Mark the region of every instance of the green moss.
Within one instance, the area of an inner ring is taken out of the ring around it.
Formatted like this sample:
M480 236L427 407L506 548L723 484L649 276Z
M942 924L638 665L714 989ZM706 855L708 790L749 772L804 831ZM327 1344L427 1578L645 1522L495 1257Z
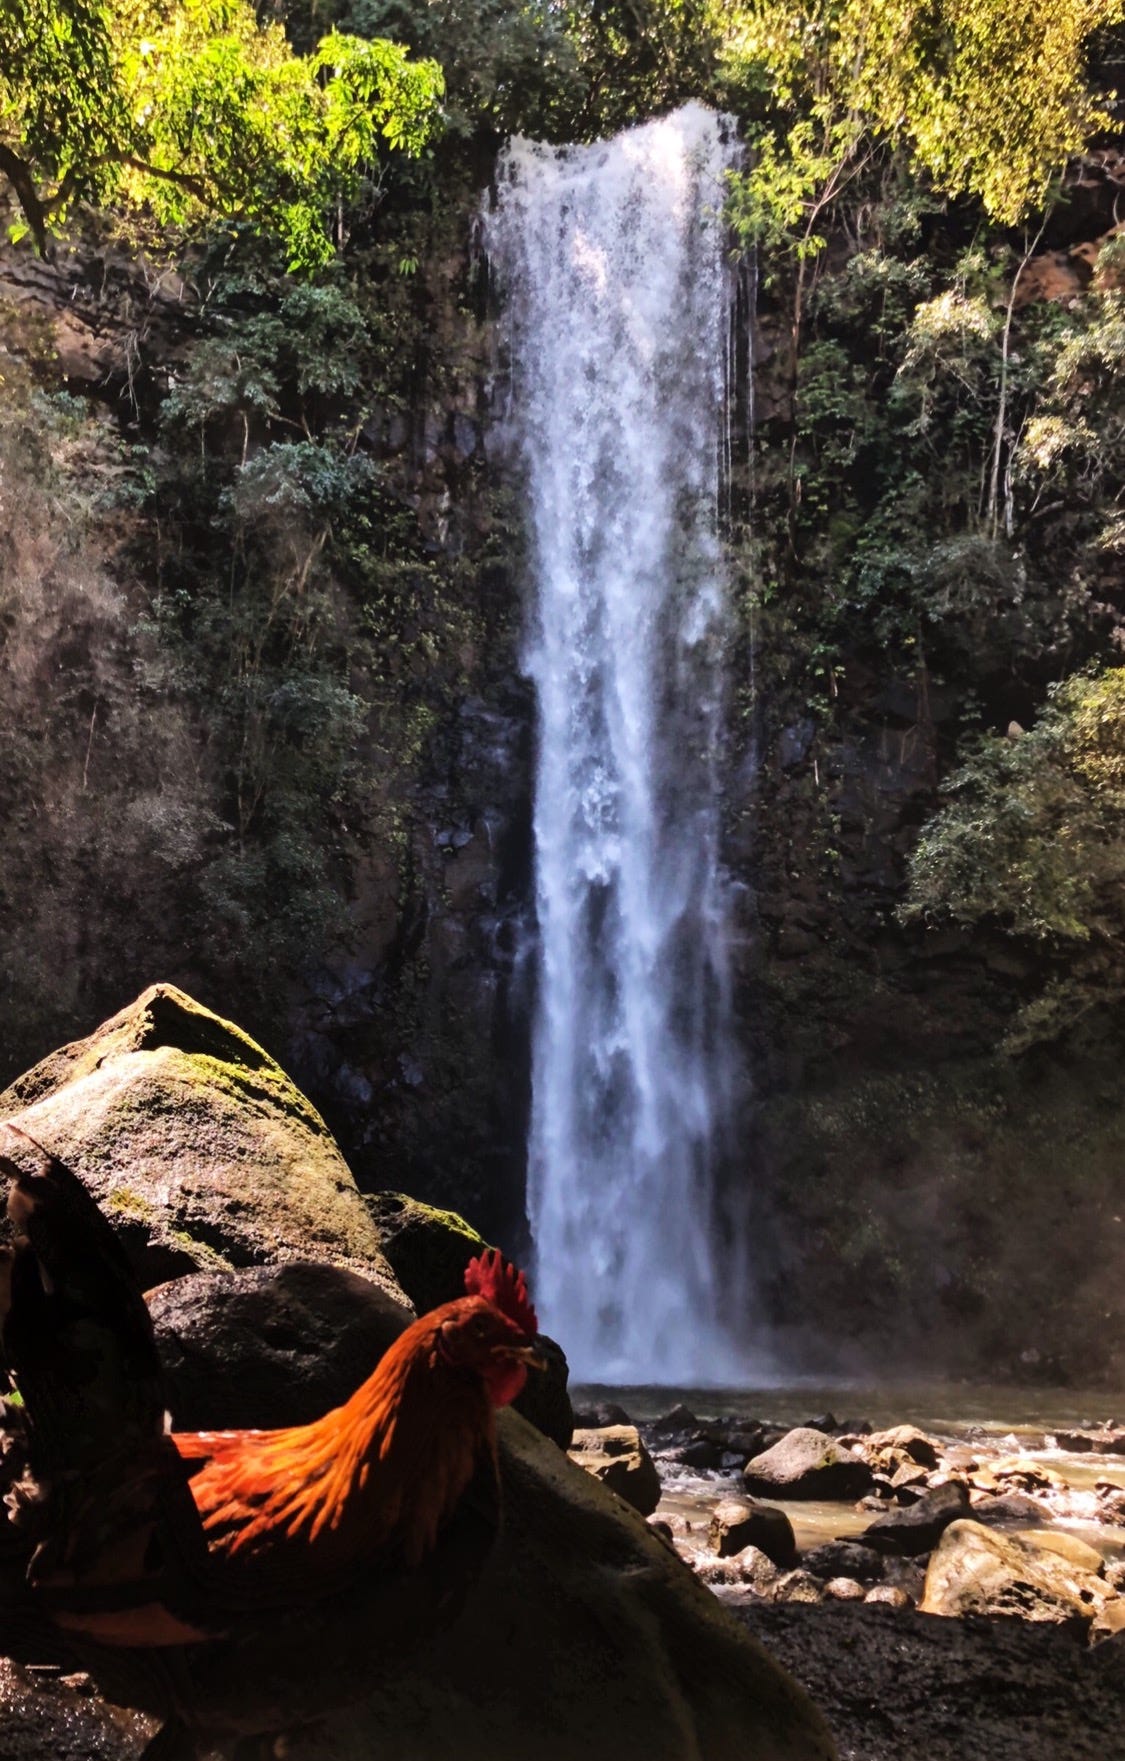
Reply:
M107 1192L102 1201L103 1208L117 1215L144 1220L155 1217L154 1207L148 1199L128 1186L118 1185Z
M249 1102L263 1105L270 1112L278 1110L302 1123L317 1135L328 1137L327 1128L321 1116L278 1066L269 1061L264 1066L250 1071L227 1058L196 1052L187 1054L186 1062L180 1066L179 1072L187 1080L213 1091L218 1090L240 1105Z
M229 1272L235 1270L232 1262L206 1243L191 1235L187 1230L174 1228L167 1231L167 1240L191 1256L203 1270Z
M488 1245L476 1230L460 1214L428 1205L402 1194L385 1192L367 1195L366 1202L380 1238L380 1246L404 1291L420 1313L464 1294L464 1274L468 1261Z

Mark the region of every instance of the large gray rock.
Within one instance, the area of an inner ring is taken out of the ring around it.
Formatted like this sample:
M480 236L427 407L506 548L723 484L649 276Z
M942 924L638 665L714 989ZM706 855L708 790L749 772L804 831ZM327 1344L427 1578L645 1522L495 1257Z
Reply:
M748 1492L785 1498L800 1499L854 1500L864 1495L873 1483L872 1472L865 1462L843 1450L825 1433L804 1426L789 1432L769 1449L751 1459L744 1470L743 1479Z
M540 1333L537 1348L543 1367L529 1374L526 1384L514 1403L515 1410L564 1451L570 1448L575 1431L573 1411L568 1390L569 1365L562 1347L546 1335Z
M467 1263L489 1245L465 1219L455 1212L425 1204L402 1193L386 1191L366 1194L364 1201L374 1223L382 1251L398 1282L420 1314L464 1294L464 1276Z
M367 1761L380 1751L408 1761L486 1761L527 1752L547 1761L583 1761L607 1753L652 1761L831 1761L835 1751L818 1715L799 1688L766 1656L641 1519L509 1409L498 1420L504 1519L497 1546L455 1624L420 1643L406 1643L393 1623L407 1584L392 1583L390 1607L371 1608L365 1592L345 1594L259 1628L259 1636L185 1654L175 1692L205 1710L216 1731L247 1728L247 1702L270 1705L272 1729L284 1729L290 1761ZM253 1374L215 1353L215 1382ZM155 1681L145 1705L160 1708L162 1690ZM326 1679L339 1709L326 1705Z
M1024 1537L1003 1534L966 1519L948 1526L930 1560L920 1611L945 1616L981 1615L1017 1617L1031 1621L1088 1627L1117 1596L1099 1575Z
M370 1374L384 1352L413 1317L409 1307L372 1282L342 1268L314 1263L247 1268L231 1273L197 1274L166 1283L149 1294L148 1301L169 1383L168 1398L176 1430L271 1427L310 1422L347 1400Z
M623 1761L829 1761L836 1752L825 1727L801 1690L753 1643L713 1596L634 1516L512 1413L501 1422L505 1520L497 1555L460 1620L417 1662L377 1689L364 1706L289 1737L289 1761L367 1761L380 1751L411 1761L485 1761L525 1754L542 1761L586 1761L615 1755Z
M322 1260L359 1271L400 1296L363 1198L324 1121L271 1057L248 1036L170 985L156 985L87 1038L61 1048L15 1081L0 1097L0 1117L22 1127L81 1177L117 1229L145 1288L185 1273L291 1260ZM4 1150L19 1159L18 1143L10 1139Z

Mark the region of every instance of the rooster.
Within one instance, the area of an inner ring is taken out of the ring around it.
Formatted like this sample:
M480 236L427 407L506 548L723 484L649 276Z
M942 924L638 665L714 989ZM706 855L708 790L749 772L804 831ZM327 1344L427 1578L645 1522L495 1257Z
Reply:
M0 1259L0 1342L21 1404L28 1472L7 1498L34 1543L18 1620L40 1613L111 1695L166 1716L151 1757L187 1754L220 1731L272 1731L353 1697L369 1660L386 1667L452 1613L494 1536L498 1495L494 1410L515 1399L535 1366L538 1326L524 1278L493 1249L469 1262L465 1294L409 1324L348 1402L313 1423L284 1429L181 1433L167 1431L162 1378L151 1321L119 1241L76 1175L16 1127L7 1127L36 1158L34 1173L1 1155L15 1240ZM335 1660L303 1693L295 1687L296 1663L317 1621L332 1634L317 1650ZM255 1694L255 1671L267 1684Z

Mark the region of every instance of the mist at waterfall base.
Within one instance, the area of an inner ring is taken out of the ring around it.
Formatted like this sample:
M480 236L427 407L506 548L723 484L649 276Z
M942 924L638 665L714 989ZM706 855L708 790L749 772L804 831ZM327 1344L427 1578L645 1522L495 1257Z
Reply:
M732 1384L763 1371L749 1340L746 1244L736 1218L723 1211L715 1175L730 1143L739 1078L730 1021L730 889L721 864L719 792L728 609L719 521L731 292L721 217L725 173L740 148L725 119L695 104L603 143L559 149L516 139L501 156L485 245L504 300L511 378L506 416L522 466L531 548L526 666L536 689L538 722L534 820L538 938L528 1182L538 1304L544 1327L563 1342L576 1377L589 1382Z

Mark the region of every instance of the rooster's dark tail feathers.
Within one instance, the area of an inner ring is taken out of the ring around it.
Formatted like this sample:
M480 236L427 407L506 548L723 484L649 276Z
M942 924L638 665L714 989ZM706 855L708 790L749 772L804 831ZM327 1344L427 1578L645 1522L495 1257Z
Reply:
M26 1508L24 1527L34 1550L27 1576L59 1623L96 1633L133 1618L128 1610L171 1604L175 1585L190 1585L202 1572L207 1551L183 1464L166 1431L165 1390L151 1318L123 1248L77 1175L20 1127L4 1124L12 1154L0 1154L0 1170L11 1178L7 1209L13 1238L0 1268L0 1360L16 1389L26 1440L28 1465L21 1488L8 1488L9 1503Z
M11 1178L7 1209L14 1235L0 1279L0 1346L26 1410L35 1466L41 1474L88 1473L107 1461L159 1438L164 1428L164 1384L149 1313L120 1242L77 1176L19 1126L3 1125L11 1155L0 1152L0 1171Z

